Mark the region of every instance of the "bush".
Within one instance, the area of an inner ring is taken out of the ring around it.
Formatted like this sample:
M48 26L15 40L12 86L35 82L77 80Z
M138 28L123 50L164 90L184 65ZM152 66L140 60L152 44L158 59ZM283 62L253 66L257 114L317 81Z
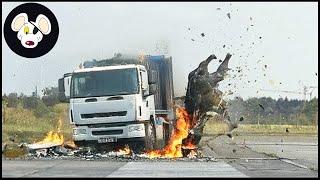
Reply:
M54 105L59 103L59 92L58 87L53 87L49 88L45 88L44 91L44 97L43 95L42 100L45 104L45 105L50 106L54 106Z
M10 93L8 96L8 102L7 106L9 107L13 107L16 108L17 107L19 102L17 93Z
M37 118L42 117L47 117L51 115L51 112L49 108L40 100L39 100L35 109L34 113Z
M23 101L23 108L28 109L36 109L39 103L40 103L40 99L36 97L30 96L32 97L24 97L22 101Z
M59 103L59 101L58 97L54 96L44 96L42 99L43 103L48 106L54 106L54 105Z

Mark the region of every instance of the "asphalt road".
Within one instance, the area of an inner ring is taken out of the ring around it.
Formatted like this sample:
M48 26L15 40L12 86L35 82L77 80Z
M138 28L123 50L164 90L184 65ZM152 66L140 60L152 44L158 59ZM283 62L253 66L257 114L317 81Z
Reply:
M275 155L280 158L289 159L296 164L310 169L318 170L318 136L282 136L284 137L278 136L242 136L240 137L236 137L235 140L238 145L241 145L245 141L246 145L255 151L268 154Z
M318 154L314 152L318 148L316 139L301 138L301 140L296 140L299 138L290 138L293 140L283 139L281 143L296 144L297 145L286 145L282 147L290 146L290 148L283 148L283 152L279 152L278 145L267 146L268 143L273 144L278 140L277 137L262 137L258 138L254 137L237 137L233 140L225 136L222 136L217 138L205 137L201 142L203 156L212 156L216 158L216 161L205 162L183 161L162 161L158 162L149 160L145 162L139 161L124 162L112 161L61 160L2 160L2 176L5 177L297 177L301 176L314 177L318 176L318 170L311 170L310 165L315 163L314 159L318 159ZM288 157L280 159L274 155L280 155L284 153ZM301 157L305 157L306 163L301 165ZM298 146L299 143L310 143L305 146ZM243 144L244 138L246 142ZM290 151L283 153L289 149Z

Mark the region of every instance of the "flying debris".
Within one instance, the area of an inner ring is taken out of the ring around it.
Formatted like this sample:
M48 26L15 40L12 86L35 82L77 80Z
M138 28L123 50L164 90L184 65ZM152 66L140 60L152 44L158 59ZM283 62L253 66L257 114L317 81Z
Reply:
M228 18L231 19L231 17L230 13L227 13Z
M265 109L260 103L259 105L264 111Z

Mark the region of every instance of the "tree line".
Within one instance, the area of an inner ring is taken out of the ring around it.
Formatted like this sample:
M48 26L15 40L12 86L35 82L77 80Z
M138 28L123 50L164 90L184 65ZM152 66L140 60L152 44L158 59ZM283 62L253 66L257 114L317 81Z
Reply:
M31 96L28 96L22 93L19 95L16 93L3 94L2 97L2 110L4 110L4 108L16 108L21 107L25 109L29 109L34 111L36 117L44 117L51 113L50 108L51 107L60 102L58 96L58 88L56 87L52 87L48 88L48 87L43 90L42 91L44 95L41 99L35 91Z
M308 101L293 99L289 100L286 98L273 99L269 97L251 98L245 100L241 97L237 97L228 101L229 105L229 112L231 117L236 119L242 117L245 119L244 123L253 124L281 124L304 125L313 125L317 124L318 118L318 98L314 98Z
M311 100L306 101L294 99L281 98L277 99L273 99L269 97L251 98L245 100L240 97L235 97L234 99L228 100L228 110L230 117L234 120L242 118L244 123L249 124L281 124L304 125L316 125L318 120L318 98L314 98ZM53 87L49 88L45 88L43 91L44 96L41 98L34 93L32 96L27 96L23 94L11 93L7 95L6 94L2 95L2 106L14 108L21 106L26 109L34 109L37 116L42 116L49 112L48 108L60 102L57 87Z

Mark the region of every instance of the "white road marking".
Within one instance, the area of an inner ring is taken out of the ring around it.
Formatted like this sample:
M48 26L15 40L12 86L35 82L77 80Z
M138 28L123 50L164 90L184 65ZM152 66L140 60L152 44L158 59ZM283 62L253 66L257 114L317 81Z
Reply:
M114 172L107 177L248 177L230 165L225 162L220 161L216 162L190 162L173 161L169 162L129 162Z

